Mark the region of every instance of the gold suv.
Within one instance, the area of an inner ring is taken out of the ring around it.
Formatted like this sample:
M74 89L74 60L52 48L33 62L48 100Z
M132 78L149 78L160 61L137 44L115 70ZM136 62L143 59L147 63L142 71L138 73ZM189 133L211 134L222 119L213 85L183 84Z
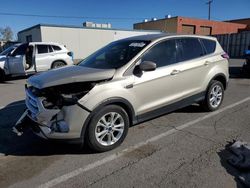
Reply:
M228 65L228 56L221 47L216 38L203 36L158 34L134 37L116 41L104 47L88 57L76 66L68 66L43 73L30 77L27 82L26 91L26 103L27 109L14 128L15 132L21 135L26 127L31 127L35 133L44 138L50 139L86 141L91 148L100 152L110 150L121 144L127 135L129 126L167 113L194 103L199 103L208 111L213 111L218 109L222 103L229 78Z

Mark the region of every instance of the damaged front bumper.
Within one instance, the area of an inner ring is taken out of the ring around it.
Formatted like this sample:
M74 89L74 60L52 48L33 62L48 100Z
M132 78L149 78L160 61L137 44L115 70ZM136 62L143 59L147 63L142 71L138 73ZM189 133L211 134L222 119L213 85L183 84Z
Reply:
M23 134L26 130L31 128L33 132L37 134L39 136L43 138L47 139L49 138L45 135L51 132L51 129L47 127L44 127L39 124L37 122L33 121L31 117L29 116L28 111L27 109L19 119L16 124L13 128L13 132L17 134L18 136L22 136ZM41 129L40 126L42 127Z
M43 102L46 99L43 97L37 97L33 94L29 88L26 89L26 99L25 104L26 102L27 109L20 118L17 122L15 126L13 127L13 131L20 137L26 129L31 128L35 134L43 138L48 139L76 139L81 138L81 133L83 125L87 118L90 113L89 111L85 110L78 105L77 104L69 106L65 106L60 109L48 109L44 107Z

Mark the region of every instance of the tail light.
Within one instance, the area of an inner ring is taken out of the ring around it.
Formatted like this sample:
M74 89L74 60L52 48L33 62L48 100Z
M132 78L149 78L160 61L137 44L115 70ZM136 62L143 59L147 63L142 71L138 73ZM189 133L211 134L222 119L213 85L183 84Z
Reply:
M225 53L220 56L224 57L222 58L229 59L229 55L226 53Z

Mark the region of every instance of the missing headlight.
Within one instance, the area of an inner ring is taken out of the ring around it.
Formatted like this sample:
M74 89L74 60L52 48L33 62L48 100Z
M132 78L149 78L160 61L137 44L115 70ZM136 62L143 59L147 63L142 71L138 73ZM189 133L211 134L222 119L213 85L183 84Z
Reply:
M80 99L90 91L95 85L95 83L89 82L86 82L82 83L74 83L61 85L43 89L43 97L47 98L43 101L43 103L44 107L48 109L60 109L64 106L68 106L76 104L79 99Z

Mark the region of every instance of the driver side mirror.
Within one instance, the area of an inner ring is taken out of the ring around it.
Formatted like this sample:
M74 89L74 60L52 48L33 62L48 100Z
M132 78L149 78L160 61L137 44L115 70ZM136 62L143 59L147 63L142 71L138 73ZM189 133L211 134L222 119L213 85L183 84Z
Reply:
M141 62L139 66L140 70L145 71L154 71L155 70L157 66L155 65L157 64L151 61L143 61L142 64Z

